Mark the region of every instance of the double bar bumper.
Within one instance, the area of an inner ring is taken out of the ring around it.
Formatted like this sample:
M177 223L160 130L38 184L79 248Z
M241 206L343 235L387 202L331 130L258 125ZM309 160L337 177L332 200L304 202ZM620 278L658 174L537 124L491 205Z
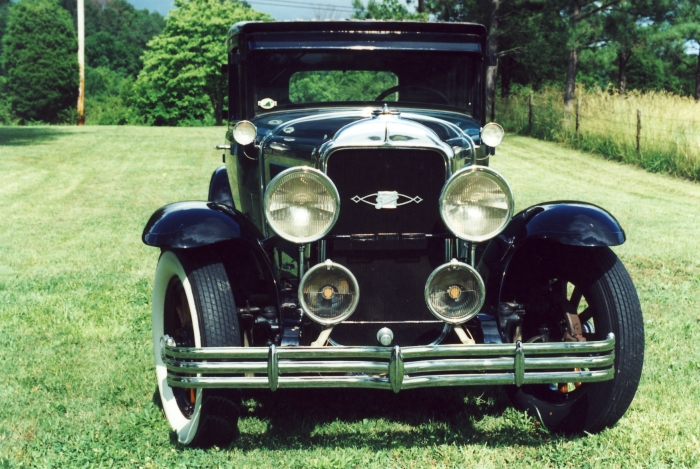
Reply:
M440 386L545 384L549 383L606 381L614 378L614 335L609 333L606 340L584 342L534 343L417 346L409 347L275 347L220 347L190 348L178 347L166 336L161 341L161 356L168 371L167 381L170 386L189 388L268 388L273 391L279 388L339 388L346 387L400 390Z

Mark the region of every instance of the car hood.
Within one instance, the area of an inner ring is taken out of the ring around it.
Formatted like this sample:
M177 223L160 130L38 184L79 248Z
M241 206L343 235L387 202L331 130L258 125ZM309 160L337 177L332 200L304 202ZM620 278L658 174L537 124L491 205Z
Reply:
M479 125L475 120L462 114L448 112L408 110L404 112L393 111L383 117L373 108L348 109L330 111L316 109L264 114L253 119L265 154L277 154L299 158L310 159L313 151L332 140L338 145L353 145L376 146L382 142L396 146L438 146L445 144L452 146L467 146L470 136L478 146Z

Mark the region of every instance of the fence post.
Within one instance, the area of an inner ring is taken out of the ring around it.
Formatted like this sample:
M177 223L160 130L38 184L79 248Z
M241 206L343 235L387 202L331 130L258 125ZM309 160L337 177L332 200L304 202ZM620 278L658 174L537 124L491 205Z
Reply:
M575 128L576 135L578 135L579 130L580 118L580 114L581 100L580 97L577 101L576 111L576 115Z
M637 153L640 153L640 146L641 130L642 126L641 121L641 111L639 108L637 111L637 120L636 141L636 149Z
M532 93L530 93L529 96L529 108L528 121L529 133L532 134L533 126L533 100Z

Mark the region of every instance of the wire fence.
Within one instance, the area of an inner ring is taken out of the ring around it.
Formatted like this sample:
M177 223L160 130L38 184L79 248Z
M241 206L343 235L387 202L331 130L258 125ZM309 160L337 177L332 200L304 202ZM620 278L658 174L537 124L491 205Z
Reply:
M635 164L655 172L665 172L699 182L700 180L700 105L685 100L680 103L654 103L653 109L636 108L623 98L613 99L603 95L596 95L588 102L584 99L579 99L571 110L564 109L560 96L541 96L536 101L531 95L499 100L496 104L496 121L502 124L509 131L542 139L562 142L572 147L600 154L609 159ZM677 117L685 115L689 118Z

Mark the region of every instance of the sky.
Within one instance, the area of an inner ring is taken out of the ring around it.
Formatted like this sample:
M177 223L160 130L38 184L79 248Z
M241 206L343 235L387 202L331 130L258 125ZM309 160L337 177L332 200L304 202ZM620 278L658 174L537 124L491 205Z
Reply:
M352 10L352 0L246 0L254 9L267 13L277 20L312 19L342 19L350 17ZM159 12L164 16L173 8L173 0L127 0L138 9L146 9Z

